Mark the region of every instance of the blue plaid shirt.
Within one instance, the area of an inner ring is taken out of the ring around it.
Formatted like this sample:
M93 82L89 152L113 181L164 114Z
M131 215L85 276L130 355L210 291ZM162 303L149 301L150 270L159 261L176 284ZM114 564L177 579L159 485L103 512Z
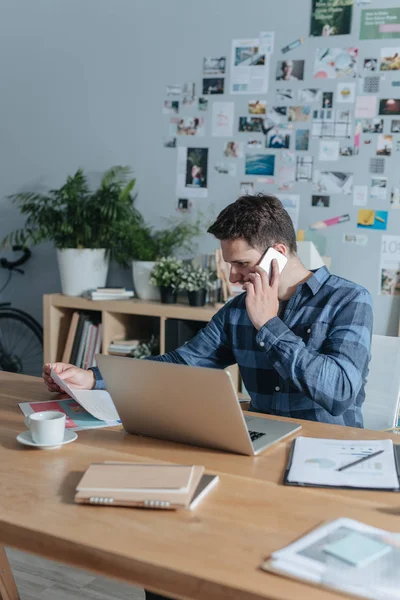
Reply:
M268 321L258 332L250 321L245 304L245 293L228 302L194 338L173 352L151 359L205 367L222 368L237 363L245 386L251 398L250 410L270 414L348 426L363 427L362 408L365 395L364 388L368 371L373 317L371 297L367 289L329 273L325 266L314 272L313 276L298 286L284 309L284 314ZM99 370L95 368L96 389L105 388Z

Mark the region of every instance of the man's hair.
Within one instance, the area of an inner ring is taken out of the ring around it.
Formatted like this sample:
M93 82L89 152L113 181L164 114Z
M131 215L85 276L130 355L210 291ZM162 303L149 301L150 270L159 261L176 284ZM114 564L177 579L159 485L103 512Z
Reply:
M235 202L227 206L218 216L215 222L209 227L208 232L220 240L233 240L243 238L251 247L265 250L277 243L283 243L291 253L296 253L297 249L295 231L290 217L276 196L259 193L255 196L247 195L242 196Z

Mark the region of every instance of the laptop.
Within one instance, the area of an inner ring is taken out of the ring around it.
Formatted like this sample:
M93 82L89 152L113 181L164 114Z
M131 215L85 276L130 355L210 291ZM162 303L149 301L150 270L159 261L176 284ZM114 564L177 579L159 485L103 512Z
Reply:
M287 421L249 416L244 417L230 374L224 370L105 355L96 355L97 364L126 431L132 434L146 436L247 455L256 455L271 445L298 431L302 426Z

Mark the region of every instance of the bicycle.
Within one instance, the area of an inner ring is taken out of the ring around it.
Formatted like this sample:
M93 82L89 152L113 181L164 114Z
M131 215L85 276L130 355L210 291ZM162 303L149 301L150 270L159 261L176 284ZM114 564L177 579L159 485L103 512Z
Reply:
M12 307L10 302L1 302L0 307L0 371L4 371L37 376L41 373L43 361L43 328L34 318L24 311ZM31 255L30 250L21 246L13 246L11 251L24 253L21 257L14 261L10 261L5 258L0 258L0 267L9 271L7 281L0 290L0 294L7 288L14 272L25 274L19 267L28 261Z

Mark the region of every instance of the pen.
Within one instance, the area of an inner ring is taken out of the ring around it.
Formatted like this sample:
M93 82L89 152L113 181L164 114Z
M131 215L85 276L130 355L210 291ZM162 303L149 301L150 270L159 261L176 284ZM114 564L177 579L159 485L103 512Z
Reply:
M343 466L336 470L338 471L342 471L350 467L358 464L369 459L378 455L384 452L384 450L380 450L376 452L365 456L355 461Z

